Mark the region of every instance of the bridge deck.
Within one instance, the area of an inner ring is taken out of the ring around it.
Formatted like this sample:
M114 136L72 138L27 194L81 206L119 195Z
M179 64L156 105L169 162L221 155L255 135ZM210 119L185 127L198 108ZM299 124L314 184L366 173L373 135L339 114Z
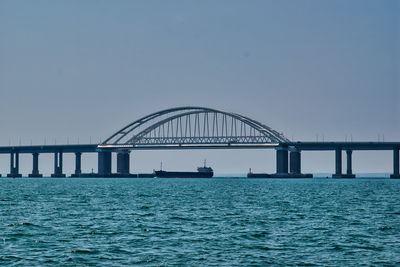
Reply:
M334 149L340 148L343 150L391 150L395 148L400 148L400 142L291 142L283 144L289 146L294 146L300 150L317 151L336 150Z
M48 153L63 152L67 153L84 152L86 153L91 152L96 152L98 144L72 144L70 145L43 145L21 146L0 146L0 154L15 152L22 153Z
M343 150L392 150L395 148L400 148L400 142L286 142L288 143L272 144L237 144L205 145L188 144L176 145L109 145L87 144L55 145L43 145L21 146L0 146L0 154L5 154L14 152L23 153L53 153L57 152L70 153L74 153L78 152L85 153L91 153L104 150L113 151L124 149L129 150L162 150L207 149L274 149L278 147L295 147L300 150L307 151L324 151L335 150L339 148Z

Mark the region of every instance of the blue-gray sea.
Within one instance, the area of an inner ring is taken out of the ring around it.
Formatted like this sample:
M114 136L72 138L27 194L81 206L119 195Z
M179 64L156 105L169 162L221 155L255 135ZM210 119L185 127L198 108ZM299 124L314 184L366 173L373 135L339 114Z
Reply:
M380 179L170 179L94 179L20 178L14 179L0 178L0 265L31 266L61 265L66 266L104 265L109 266L133 265L156 266L185 265L189 266L310 265L346 266L351 265L400 265L400 180Z

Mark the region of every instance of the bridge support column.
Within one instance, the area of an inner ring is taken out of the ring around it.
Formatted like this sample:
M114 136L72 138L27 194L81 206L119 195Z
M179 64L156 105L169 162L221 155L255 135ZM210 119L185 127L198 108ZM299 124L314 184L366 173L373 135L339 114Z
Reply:
M311 174L305 174L301 173L301 151L296 148L292 151L290 151L290 173L288 177L289 178L311 178L314 176Z
M10 173L6 175L8 176L6 177L22 177L21 173L20 175L19 172L19 154L17 151L16 153L12 152L11 154L10 152Z
M117 155L117 173L123 176L129 176L130 172L130 158L129 151L124 151L122 152L118 152Z
M332 175L332 178L355 178L355 175L351 173L343 174L342 171L342 149L341 147L337 147L335 151L335 174ZM351 150L347 150L347 156L348 172L350 166L350 172L353 172L351 171L352 165L351 158L352 152Z
M288 150L285 148L279 148L276 152L276 161L277 159L276 172L278 174L288 174Z
M81 175L81 157L82 153L80 152L76 152L75 155L75 170L74 174L71 175L71 177L80 177Z
M301 174L301 152L299 151L291 151L290 154L290 173L293 174Z
M103 177L107 177L111 176L111 172L112 162L111 164L112 157L111 152L105 151L101 151L103 152L98 152L98 175Z
M352 150L346 150L347 160L347 170L346 174L344 178L355 178L355 176L352 171Z
M276 178L284 178L289 177L288 168L288 148L286 147L277 147L276 150L276 172L275 174L267 175L267 177Z
M42 177L43 175L39 173L39 153L35 152L36 153L32 153L33 159L33 166L32 173L27 176L29 177Z
M333 178L341 178L342 176L342 150L339 146L335 151L335 174L332 175Z
M277 169L275 174L266 175L265 178L313 178L312 174L301 174L301 152L295 148L291 147L290 148L284 147L278 147L276 150L276 158L277 162L276 169ZM295 149L290 152L290 174L288 171L288 152L289 148L290 150Z
M389 177L392 178L400 178L399 167L399 148L397 147L393 149L393 174Z
M54 153L54 173L50 175L52 176L50 177L66 177L66 175L62 173L63 165L63 153L61 152L58 152Z

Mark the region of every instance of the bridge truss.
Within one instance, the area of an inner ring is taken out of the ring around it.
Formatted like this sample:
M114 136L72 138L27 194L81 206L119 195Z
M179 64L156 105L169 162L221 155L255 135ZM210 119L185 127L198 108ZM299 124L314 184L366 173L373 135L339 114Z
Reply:
M141 118L129 124L115 133L97 147L102 148L165 148L188 147L199 147L208 148L238 146L275 146L280 143L291 142L282 134L259 122L242 115L209 108L199 107L178 107L157 112Z

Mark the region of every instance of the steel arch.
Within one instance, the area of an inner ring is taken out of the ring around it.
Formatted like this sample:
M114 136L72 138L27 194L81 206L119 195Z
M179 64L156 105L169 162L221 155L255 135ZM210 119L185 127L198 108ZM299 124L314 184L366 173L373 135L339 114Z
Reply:
M156 112L141 118L129 124L105 140L99 147L122 146L133 146L137 145L148 146L155 145L160 146L189 144L194 145L209 145L222 144L229 145L233 143L238 144L276 144L290 141L284 135L257 121L242 115L209 108L188 106L168 109ZM190 128L193 124L194 129ZM212 128L212 134L209 133ZM184 124L181 120L185 120Z

